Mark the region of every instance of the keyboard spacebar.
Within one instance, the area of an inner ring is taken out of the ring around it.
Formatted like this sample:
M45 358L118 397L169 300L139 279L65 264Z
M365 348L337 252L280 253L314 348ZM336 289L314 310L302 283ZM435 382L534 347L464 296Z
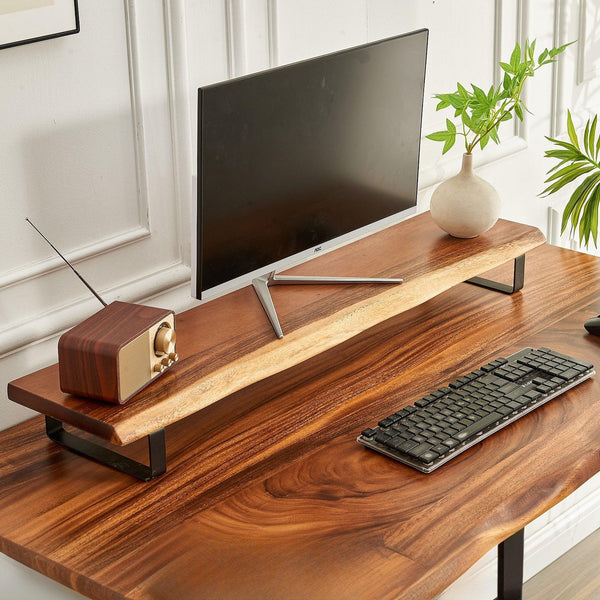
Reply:
M459 441L463 441L471 437L502 418L501 413L493 412L485 417L469 426L465 429L454 435L453 437Z

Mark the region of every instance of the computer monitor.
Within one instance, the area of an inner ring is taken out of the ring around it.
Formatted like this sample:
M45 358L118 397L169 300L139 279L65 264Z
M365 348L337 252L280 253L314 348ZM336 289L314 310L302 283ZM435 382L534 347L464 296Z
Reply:
M270 274L398 221L416 211L420 141L428 30L421 30L204 87L198 89L198 160L196 214L193 224L192 267L192 294L199 299L209 298L252 282L260 280L266 285L282 281Z

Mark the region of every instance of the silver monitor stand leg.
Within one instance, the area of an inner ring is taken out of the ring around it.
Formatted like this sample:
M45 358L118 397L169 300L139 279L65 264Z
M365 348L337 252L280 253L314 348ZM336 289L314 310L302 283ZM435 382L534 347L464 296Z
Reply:
M368 284L372 283L379 284L393 284L402 283L404 279L390 278L368 278L350 277L288 276L275 274L275 271L254 279L252 283L255 291L267 315L278 338L283 338L283 333L272 299L268 286L277 285L286 285L309 284L313 285L326 284Z

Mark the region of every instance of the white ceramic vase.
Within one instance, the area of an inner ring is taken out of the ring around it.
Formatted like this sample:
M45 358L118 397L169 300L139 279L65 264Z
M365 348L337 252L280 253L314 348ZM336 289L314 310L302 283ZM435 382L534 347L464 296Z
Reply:
M472 154L464 153L461 171L455 176L441 183L433 193L430 204L430 210L432 218L439 227L454 237L463 238L470 238L475 237L488 230L495 224L499 216L501 208L501 200L494 187L483 179L474 174L472 163Z

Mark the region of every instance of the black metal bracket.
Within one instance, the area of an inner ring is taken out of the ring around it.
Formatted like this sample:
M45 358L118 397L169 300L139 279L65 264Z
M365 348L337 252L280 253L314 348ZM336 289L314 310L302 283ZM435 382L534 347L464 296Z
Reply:
M147 482L166 472L166 450L164 429L160 429L148 435L148 445L149 465L143 464L103 446L78 436L65 430L62 422L49 416L45 416L47 436L53 441L78 454L141 480Z
M523 288L524 282L524 277L525 255L522 255L514 259L513 284L509 285L479 277L473 277L466 282L493 290L508 294L512 294L517 291Z
M524 546L524 529L521 529L498 545L498 595L497 600L522 600L523 576Z

